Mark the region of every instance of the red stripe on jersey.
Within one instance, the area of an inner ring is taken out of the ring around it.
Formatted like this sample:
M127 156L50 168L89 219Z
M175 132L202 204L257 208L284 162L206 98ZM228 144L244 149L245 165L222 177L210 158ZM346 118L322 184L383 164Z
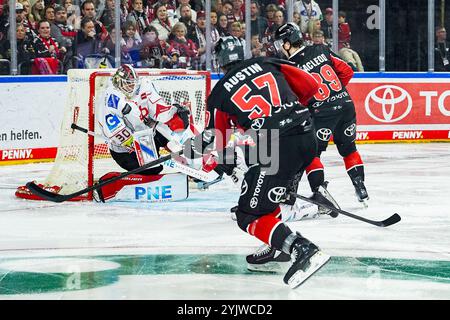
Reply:
M247 228L247 232L267 244L271 245L271 238L274 231L278 225L283 222L279 218L281 210L279 206L275 211L264 216L252 222Z
M318 170L323 170L324 168L324 167L320 159L321 158L315 157L311 163L311 164L306 167L306 174L308 175L310 172Z
M344 160L345 166L347 171L351 169L356 166L363 165L363 162L358 151L355 151L349 155L345 157L344 156Z
M319 86L316 80L308 73L294 66L289 65L285 64L281 64L280 69L284 76L290 87L297 96L302 104L306 106L311 98L318 92Z
M354 74L354 72L352 68L344 61L333 55L331 55L331 62L333 63L333 67L341 82L344 87L349 83Z

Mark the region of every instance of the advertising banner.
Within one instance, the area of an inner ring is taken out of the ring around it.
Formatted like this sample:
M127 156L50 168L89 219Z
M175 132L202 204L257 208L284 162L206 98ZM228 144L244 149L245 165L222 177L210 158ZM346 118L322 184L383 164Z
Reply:
M357 117L357 140L361 143L386 142L407 142L450 141L450 77L437 75L431 77L424 74L419 77L407 74L371 74L363 73L355 76L347 87L356 107ZM50 77L22 77L0 77L0 105L2 112L0 119L0 165L53 160L56 156L60 133L60 128L68 95L67 90L67 76ZM217 75L213 75L212 86L220 79Z
M355 104L357 115L357 129L359 141L373 142L380 141L386 142L391 141L438 141L450 139L450 79L355 79L348 86L348 90Z

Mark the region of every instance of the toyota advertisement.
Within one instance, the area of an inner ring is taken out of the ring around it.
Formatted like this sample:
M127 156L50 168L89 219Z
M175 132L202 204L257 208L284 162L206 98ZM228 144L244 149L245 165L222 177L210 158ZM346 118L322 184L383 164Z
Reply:
M389 79L385 82L373 79L355 79L348 86L348 90L354 100L357 112L357 140L371 142L378 141L434 141L450 139L450 86L447 79L409 79L402 82Z

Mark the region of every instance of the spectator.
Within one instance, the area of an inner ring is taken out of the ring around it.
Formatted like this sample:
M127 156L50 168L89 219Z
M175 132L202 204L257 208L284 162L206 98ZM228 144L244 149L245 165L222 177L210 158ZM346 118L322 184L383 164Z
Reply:
M321 30L321 24L320 20L316 19L310 19L307 26L307 32L304 33L303 36L305 44L306 45L313 45L313 41L312 36L315 32Z
M217 12L213 9L212 9L210 14L210 18L212 27L216 28L217 30L218 24L218 16Z
M192 15L191 17L192 12L191 8L189 4L183 4L181 5L180 6L180 15L179 22L180 22L184 23L187 29L187 32L186 37L194 41L195 41L196 35L196 24L192 19Z
M156 17L151 23L150 25L154 26L158 32L159 38L161 40L167 41L171 32L174 21L168 16L167 11L166 5L162 4L157 4L155 7Z
M85 67L84 63L84 59L89 55L96 54L101 54L103 47L103 42L100 37L96 34L94 18L86 16L81 19L80 25L81 29L77 32L76 43L74 47L75 51L74 55L78 58L79 62L78 67Z
M107 30L103 24L98 20L96 18L96 10L95 5L93 0L86 0L82 3L81 7L82 17L89 17L94 23L96 35L100 38L101 41L105 41L109 35ZM81 23L80 26L81 28Z
M233 0L233 12L234 21L240 21L240 22L244 21L243 0Z
M36 1L33 6L32 4L31 12L35 20L35 22L37 22L43 19L44 19L45 12L44 9L44 1L42 0L36 0Z
M114 60L115 55L116 31L114 27L114 25L110 30L110 36L106 42L102 50L102 52L106 55L108 55L110 59ZM132 63L131 59L129 55L126 55L126 44L124 38L123 40L121 29L120 32L120 42L121 60L121 64L130 64ZM110 61L111 65L114 65L114 61Z
M122 49L125 50L124 54L130 57L133 65L137 63L140 60L139 53L141 46L142 41L140 36L137 32L136 24L132 21L129 20L124 23L122 32L124 41L125 41L125 47Z
M294 12L298 12L300 14L301 18L301 23L300 28L302 32L303 33L307 33L307 29L308 23L311 19L315 19L322 20L322 13L319 4L313 0L301 0L294 3Z
M53 7L54 6L46 6L44 10L44 14L45 18L43 18L51 23L49 24L53 24L55 19L55 11Z
M16 22L22 24L24 27L26 31L27 37L32 38L36 36L37 36L37 32L35 30L36 24L31 22L28 18L28 16L27 11L22 3L18 2L16 2ZM28 8L30 7L28 3Z
M222 0L215 0L215 1L213 0L212 3L212 7L214 8L218 15L219 16L221 15L223 11L222 4Z
M259 39L259 36L256 34L251 36L251 45L252 57L258 57L265 56L265 53L264 48Z
M16 24L22 24L25 28L27 36L31 39L32 38L37 35L37 34L30 25L27 24L26 16L26 12L25 12L22 4L18 2L17 1L15 6L16 20ZM4 10L4 15L6 15L0 24L0 40L4 39L5 38L9 38L9 34L8 36L10 26L9 19L9 14L8 10ZM6 8L8 8L7 5Z
M324 34L325 44L327 44L331 47L332 46L333 30L333 12L332 8L326 8L325 13L325 18L321 23L321 30L322 30Z
M265 32L265 36L272 39L275 32L284 22L284 16L283 11L279 10L275 12L273 20L273 23L267 28Z
M232 2L228 0L224 2L223 1L222 9L222 13L227 16L228 24L230 24L233 22L235 22L235 17L233 13L234 11L234 7Z
M59 61L57 60L61 60L66 52L66 47L60 47L58 43L55 39L51 37L50 30L50 22L46 20L41 20L38 24L38 36L33 39L33 47L35 54L35 61L33 65L32 72L34 74L58 74Z
M321 30L315 30L312 35L312 39L313 45L323 45L327 43L325 43L324 32Z
M144 31L142 38L143 39L142 46L140 52L141 61L138 64L139 67L156 68L172 68L168 55L168 46L166 42L159 40L157 31L155 27L149 25Z
M293 15L293 23L295 23L300 29L301 21L301 17L300 13L296 12L294 12Z
M72 4L72 0L64 0L63 3L64 7L66 8L67 16L67 24L71 26L75 29L75 27L78 17L80 17L80 9L78 5L74 5Z
M195 66L196 69L204 69L206 66L206 54L205 56L206 48L206 17L204 11L200 11L197 15L197 19L196 34L195 38L193 39L197 47L200 66ZM215 44L219 40L220 36L216 28L211 27L211 37L212 45L211 52L213 52L213 48Z
M222 37L230 35L228 25L228 20L226 15L222 14L220 14L218 20L218 25L217 29L219 33L219 36Z
M346 13L342 11L339 11L338 16L338 44L339 50L343 48L344 47L350 47L351 33L350 27L348 23L346 21Z
M107 30L111 30L115 24L115 18L114 14L115 10L115 1L113 0L106 0L105 5L105 7L102 14L99 19L102 24L104 25ZM123 23L122 20L121 23Z
M98 20L99 20L101 16L102 16L105 9L105 0L94 0L94 5L96 9L96 14L95 19Z
M343 47L338 53L341 58L350 65L354 72L355 71L363 72L364 70L361 59L358 53L349 47Z
M243 33L241 22L237 21L235 22L233 22L230 26L230 31L231 35L241 40L241 43L245 35ZM244 47L246 46L244 45L243 45Z
M127 17L129 13L129 9L128 0L120 0L120 20L122 25L126 20ZM149 21L153 20L153 8L150 8L150 6L147 6L146 14L147 14Z
M250 7L251 15L251 32L252 36L257 34L260 40L264 35L265 30L267 29L269 25L267 19L264 17L260 16L259 7L259 5L257 1L252 0L251 3Z
M204 0L190 0L190 3L195 12L204 11L205 9L204 4Z
M64 68L65 71L72 67L71 60L73 52L73 43L75 42L76 34L77 34L73 27L67 24L67 15L65 6L55 5L55 21L51 25L51 36L56 39L59 44L67 49L67 53L63 62Z
M25 27L21 24L18 24L16 29L17 47L17 61L19 69L19 74L29 74L31 70L31 61L34 57L34 50L32 40L27 36ZM0 59L6 59L11 60L10 42L8 38L4 38L0 43ZM1 70L1 74L9 74L9 70Z
M165 6L166 10L167 17L172 21L173 21L172 26L175 22L175 13L176 9L175 4L175 0L154 0L154 4L148 8L148 16L150 20L153 20L157 18L157 10L161 5Z
M272 3L272 4L267 5L265 9L266 13L266 16L269 26L273 24L274 23L274 19L275 11L276 13L279 9L277 5Z
M143 31L146 27L150 25L150 22L143 8L143 0L132 0L132 5L133 9L129 14L126 21L130 21L134 23L136 27L136 30L140 37L141 34L142 36Z
M188 5L190 10L190 14L192 22L195 22L197 17L196 18L197 13L196 11L192 9L190 4L188 3L191 1L187 0L178 0L179 5L176 10L175 13L175 17L181 18L179 17L183 16L181 14L181 7L185 5Z
M445 27L441 26L436 28L436 35L435 58L435 71L440 72L444 71L449 72L450 70L450 46L447 40L447 35Z
M25 17L23 23L25 25L29 28L31 29L35 29L36 25L35 24L35 20L31 12L31 6L29 1L27 0L21 0L20 2L23 6Z
M186 26L182 23L179 22L174 25L172 32L173 36L169 43L170 46L168 51L172 56L172 60L174 67L179 68L191 68L191 66L196 59L198 53L197 48L194 42L190 39L186 39ZM200 15L200 11L196 18L198 22Z

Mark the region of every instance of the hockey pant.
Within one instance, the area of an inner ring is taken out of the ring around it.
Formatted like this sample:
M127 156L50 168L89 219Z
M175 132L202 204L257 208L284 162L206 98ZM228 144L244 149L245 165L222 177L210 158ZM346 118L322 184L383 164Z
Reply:
M278 164L278 170L272 174L268 174L268 168L260 164L253 165L246 173L241 187L241 193L236 214L238 224L241 229L279 250L281 250L284 239L293 232L281 221L279 203L284 199L287 188L294 177L298 172L305 170L306 166L311 163L316 155L317 147L313 130L306 132L300 132L296 128L279 138L278 153L279 157Z

